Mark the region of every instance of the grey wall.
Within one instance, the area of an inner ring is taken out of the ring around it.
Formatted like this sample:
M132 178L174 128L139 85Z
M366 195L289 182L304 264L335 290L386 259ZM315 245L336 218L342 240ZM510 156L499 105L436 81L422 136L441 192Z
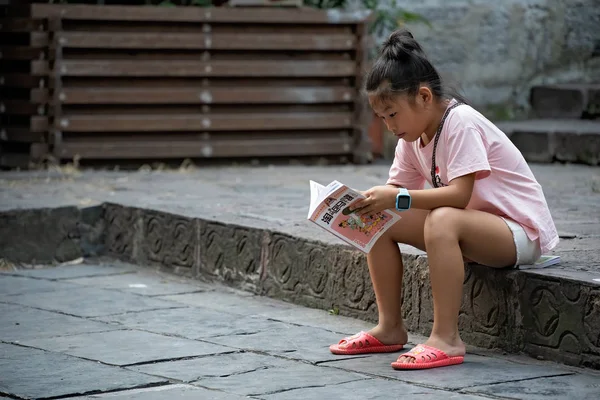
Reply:
M538 84L578 82L600 82L600 0L423 0L417 1L397 0L398 6L425 16L432 24L431 29L422 23L408 26L440 71L446 75L450 82L458 83L470 101L489 115L498 118L521 116L528 111L528 97L531 86ZM381 0L380 7L389 7L391 0ZM356 8L359 1L355 0L352 8Z

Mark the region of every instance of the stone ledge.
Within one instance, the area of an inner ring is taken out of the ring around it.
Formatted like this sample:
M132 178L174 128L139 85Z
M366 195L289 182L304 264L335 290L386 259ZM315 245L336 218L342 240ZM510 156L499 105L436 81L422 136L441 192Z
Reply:
M513 122L500 122L496 124L508 136L528 161L537 162L550 162L555 161L584 163L590 165L600 165L600 121L580 120L557 120L533 120Z
M105 226L103 237L105 254L122 260L153 267L200 280L217 280L244 290L314 308L327 309L338 308L340 314L375 322L377 317L376 304L364 255L346 245L335 245L301 238L271 230L221 223L164 212L106 203L100 208L78 210L75 206L53 210L25 210L0 213L4 228L0 237L2 257L10 258L11 254L19 254L22 260L26 252L14 253L18 237L7 234L20 216L25 216L31 224L28 232L37 232L26 244L26 248L33 248L36 239L53 233L51 224L44 222L40 213L51 214L54 221L66 218L60 225L70 227L75 226L87 217L92 226ZM573 365L600 369L600 287L588 272L547 269L540 271L496 270L480 266L466 266L464 292L459 322L463 338L468 344L486 348L498 348L512 353L523 352L530 355ZM426 255L404 254L403 259L405 264L403 302L403 316L410 331L427 335L432 328L433 312ZM63 229L58 232L54 241L44 244L48 255L50 246L63 241L73 230ZM82 248L78 254L86 254Z
M0 256L14 262L35 263L43 263L62 262L85 256L94 256L102 252L104 226L103 211L101 206L81 208L69 206L64 207L32 209L4 211L0 213Z
M579 119L585 116L596 117L600 115L600 84L557 84L555 85L542 85L532 87L530 95L530 102L532 106L532 110L536 117L541 118L564 118Z

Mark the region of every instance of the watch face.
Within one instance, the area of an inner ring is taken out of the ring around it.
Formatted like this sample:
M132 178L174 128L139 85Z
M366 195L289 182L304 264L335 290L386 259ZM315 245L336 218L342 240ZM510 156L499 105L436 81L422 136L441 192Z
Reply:
M402 209L406 209L409 208L410 204L410 198L405 196L399 196L398 199L397 204L398 208Z

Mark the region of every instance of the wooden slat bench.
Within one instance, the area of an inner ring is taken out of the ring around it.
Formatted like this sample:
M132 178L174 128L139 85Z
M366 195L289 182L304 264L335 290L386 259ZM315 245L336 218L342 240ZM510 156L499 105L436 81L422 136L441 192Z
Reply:
M357 92L364 67L365 15L334 13L310 9L190 7L108 6L33 4L30 9L32 19L48 20L50 58L32 65L31 74L50 74L52 83L30 95L48 99L52 117L50 124L52 152L56 158L111 159L301 156L336 155L364 162L368 156L364 102Z

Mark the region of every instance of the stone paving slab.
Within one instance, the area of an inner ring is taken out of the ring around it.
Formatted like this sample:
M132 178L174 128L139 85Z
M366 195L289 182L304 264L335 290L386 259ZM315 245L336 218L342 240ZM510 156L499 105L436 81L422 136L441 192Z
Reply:
M322 329L304 326L292 326L288 325L282 328L267 330L243 336L243 343L238 336L232 335L210 338L211 342L237 348L262 352L274 355L283 356L291 359L308 361L314 363L339 359L339 356L330 353L328 349L331 344L338 343L341 338L339 334Z
M201 285L199 282L189 281L185 283L180 280L176 281L172 279L162 279L158 281L153 277L138 271L124 275L111 275L99 277L91 277L71 279L67 282L85 286L91 286L104 289L112 289L135 294L153 296L160 296L181 294L209 290L206 285Z
M183 400L243 400L245 397L232 394L214 391L190 385L185 385L178 384L174 385L170 385L144 389L130 390L121 392L72 398L72 400L97 399L116 400L122 399L133 400L168 400L172 399Z
M206 387L246 396L257 396L310 386L327 386L369 378L359 373L333 371L316 366L294 361L287 361L284 366L259 369L241 374L236 374L223 377L215 377L202 379L194 383Z
M335 315L312 308L308 308L284 301L256 295L224 287L221 291L214 291L210 293L196 293L188 295L165 296L161 298L196 307L208 308L229 313L239 313L238 306L242 301L244 305L243 314L266 317L271 320L306 326L319 328L350 335L362 330L369 330L372 324L358 319Z
M22 341L22 344L32 347L59 352L86 359L99 361L109 364L122 366L148 362L206 355L232 351L234 349L208 343L138 331L122 330L58 337L47 339L38 339Z
M221 311L229 313L236 313L236 308L241 301L245 303L244 311L245 315L258 315L272 311L290 310L294 308L294 304L288 303L283 303L279 301L266 299L249 293L243 293L237 290L235 294L231 293L213 292L167 296L160 297L166 300L177 302L188 305L199 307L209 308L216 311Z
M121 266L90 264L79 264L75 265L62 265L51 268L24 269L7 272L12 275L16 275L41 279L56 280L60 280L101 276L111 276L116 275L116 279L122 279L121 275L136 272L135 267L131 266L127 268Z
M379 354L368 357L330 362L321 365L350 371L361 372L436 388L457 390L479 385L500 383L505 381L524 380L549 376L564 375L573 373L563 369L546 365L523 364L492 357L485 357L473 354L467 356L464 363L453 368L445 368L433 369L426 374L416 371L396 371L390 368L390 363L396 360L398 354Z
M4 296L12 296L21 294L34 293L38 294L44 292L59 290L76 288L78 286L68 283L62 282L58 283L54 283L43 280L25 277L13 276L6 274L0 274L0 295L0 299Z
M210 284L211 293L219 293L214 298L235 309L235 313L228 313L226 309L206 308L206 292L188 293L183 308L132 311L125 315L101 317L107 319L118 317L123 324L129 316L140 316L130 321L151 321L148 326L108 332L75 334L33 339L38 334L27 325L14 325L11 335L22 343L43 347L49 351L0 343L0 395L35 399L57 396L92 398L176 398L194 393L196 399L235 400L251 394L252 399L273 400L299 398L355 398L380 399L413 394L416 398L478 400L485 398L528 399L562 400L564 391L573 399L587 399L594 390L600 376L589 371L521 357L506 356L470 346L464 365L425 371L395 372L389 365L399 353L350 357L336 356L329 353L327 346L340 337L338 332L356 328L345 319L322 310L311 310L305 315L299 311L302 307L264 298L265 304L261 311L259 296L242 296L217 284ZM210 340L218 343L183 339L163 334L139 331L153 325L160 327L181 325L180 331L203 337L213 330L211 320L229 321L229 328L248 324L243 318L264 321L264 325L256 324L254 334L235 334L231 331ZM273 321L261 312L298 314L294 323ZM73 290L48 292L73 303L80 301L80 294ZM17 312L18 306L3 304L9 311L0 313L0 328L12 323L6 316ZM65 324L64 320L47 318L48 332L61 332L55 324ZM335 330L310 326L320 320ZM422 337L410 336L411 345L423 341ZM163 279L165 275L154 273L156 283ZM93 303L83 303L80 308L94 308ZM91 393L108 390L116 392L102 395ZM98 284L103 282L105 276L97 276ZM0 280L9 279L10 275L0 275ZM148 295L131 295L154 300ZM60 287L60 281L46 281ZM300 318L309 315L305 325ZM42 314L61 314L44 310ZM91 284L87 291L98 290ZM113 300L117 304L121 299L117 295ZM246 303L253 314L244 310ZM175 384L186 381L187 386ZM121 366L106 365L112 362Z
M63 290L59 293L54 292L32 293L10 296L0 296L0 301L8 302L53 311L84 317L92 317L155 309L179 307L180 304L164 300L116 291L69 285L69 290ZM56 282L55 286L63 282Z
M545 400L549 398L574 399L581 400L597 400L600 396L600 375L578 375L574 376L566 376L543 378L532 380L525 385L521 382L513 382L501 383L489 386L473 387L466 391L493 397L527 400Z
M62 354L7 344L0 343L0 393L10 394L24 398L40 399L50 397L83 394L98 391L120 390L146 386L152 384L168 383L164 378L159 378L101 364L96 362L83 360Z
M116 323L127 328L178 336L191 339L208 339L216 336L229 335L237 336L253 334L269 329L275 329L283 325L279 322L237 314L221 312L199 308L187 308L156 310L96 318L98 320ZM203 328L198 326L200 320ZM238 311L243 312L238 305Z
M100 332L121 329L118 325L114 325L47 311L17 305L7 304L0 304L0 313L1 317L0 332L0 340L10 342L70 335L85 333Z
M286 360L268 355L237 351L234 353L226 354L222 354L206 357L201 357L192 359L158 363L126 367L131 370L157 376L164 377L189 383L193 381L197 381L201 379L215 377L224 377L244 374L261 369L280 367L295 365Z
M333 399L356 400L379 400L402 399L433 400L483 400L487 398L474 395L470 395L437 390L425 387L416 386L396 381L392 381L378 378L375 378L322 387L312 387L292 390L271 395L263 395L258 397L265 400L287 400L310 399Z

